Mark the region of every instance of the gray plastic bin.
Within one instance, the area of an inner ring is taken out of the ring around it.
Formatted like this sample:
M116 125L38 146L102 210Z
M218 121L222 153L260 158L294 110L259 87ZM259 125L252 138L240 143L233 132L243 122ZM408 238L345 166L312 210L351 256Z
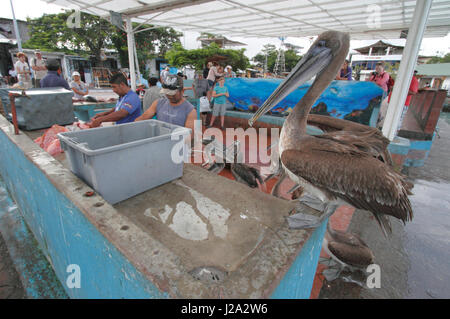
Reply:
M25 91L29 98L23 97L17 97L15 101L18 123L19 127L24 130L33 130L47 128L55 124L62 125L71 124L75 121L74 112L72 101L73 92L62 88L32 88ZM18 89L8 89L2 88L0 91L0 97L4 106L6 115L11 112L11 107L8 95L8 92L19 93L23 92Z
M177 156L176 161L172 160L172 152L178 155L186 151L185 136L190 134L190 129L155 120L148 120L136 122L72 132L59 133L58 137L69 161L72 172L82 179L100 194L111 205L182 176L183 172L183 157Z

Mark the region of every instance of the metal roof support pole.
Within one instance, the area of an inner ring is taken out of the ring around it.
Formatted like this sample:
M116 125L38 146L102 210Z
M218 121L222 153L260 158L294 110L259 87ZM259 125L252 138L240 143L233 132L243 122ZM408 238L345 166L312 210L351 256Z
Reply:
M135 70L134 51L134 42L133 37L134 39L133 33L131 19L130 17L126 17L126 21L127 41L128 50L129 62L129 69L130 73L131 89L136 92L136 74Z
M135 60L137 71L138 79L138 83L141 84L141 74L140 72L138 59L136 45L134 34L133 32L133 48Z
M421 0L416 2L415 10L408 33L408 36L397 76L388 108L382 131L387 138L392 141L396 135L397 128L402 112L409 88L414 69L416 65L418 54L425 29L430 9L432 4L432 0Z

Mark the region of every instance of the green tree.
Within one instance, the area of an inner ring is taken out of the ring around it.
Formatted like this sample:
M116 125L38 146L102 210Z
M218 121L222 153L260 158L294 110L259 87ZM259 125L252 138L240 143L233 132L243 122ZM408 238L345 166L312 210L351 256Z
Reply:
M169 49L176 44L180 44L180 36L183 35L172 28L166 28L162 27L135 33L136 50L141 72L144 72L145 66L145 62L150 59L160 56L164 56ZM127 37L126 32L116 28L116 32L111 35L111 40L119 54L120 61L123 66L129 66L128 56ZM149 25L142 25L141 29L153 27ZM134 29L138 24L133 24Z
M446 63L450 63L450 53L447 53L445 56L441 57L436 56L431 58L427 63L428 64Z
M167 52L165 56L171 65L179 67L187 65L192 65L198 70L203 68L210 57L217 55L223 56L227 58L224 63L231 65L234 70L239 69L243 70L249 66L249 59L244 55L245 49L236 50L232 49L222 49L215 43L203 48L190 50L184 49L180 43L175 43L173 47L169 50Z
M267 55L267 65L269 73L273 71L276 61L278 55L278 51L275 45L269 44L265 44L261 52L256 55L252 60L260 67L263 68L266 57ZM286 71L291 71L302 57L298 54L296 50L290 49L285 51L285 63Z
M120 61L123 66L128 66L128 58L127 37L125 32L114 26L104 19L90 14L81 13L80 20L80 28L70 28L67 24L67 20L72 13L67 11L59 14L45 14L41 17L36 19L28 19L30 35L30 40L23 44L25 48L40 49L44 51L56 51L85 56L94 55L97 61L100 61L100 57L101 49L108 48L114 48L118 51ZM164 28L162 27L140 32L135 34L136 49L141 72L144 72L144 66L146 61L155 56L163 56L170 47L175 43L179 43L180 33L171 28ZM151 25L142 25L141 29L152 27ZM133 27L138 26L135 23Z
M30 33L30 38L23 46L27 48L37 48L47 51L58 51L70 54L77 54L86 56L90 55L94 55L99 62L102 48L111 48L110 34L115 32L115 28L107 21L96 16L90 15L85 13L81 13L80 28L70 28L67 24L67 20L72 13L67 11L59 14L45 14L41 17L36 19L27 19Z

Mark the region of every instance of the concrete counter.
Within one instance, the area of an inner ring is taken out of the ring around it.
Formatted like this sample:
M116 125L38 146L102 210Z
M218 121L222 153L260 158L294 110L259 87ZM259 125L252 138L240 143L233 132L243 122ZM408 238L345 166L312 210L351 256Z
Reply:
M98 194L88 198L84 194L92 189L69 171L63 154L54 159L23 133L15 137L11 124L0 116L0 172L22 213L24 218L69 296L73 298L294 298L309 298L326 224L315 230L289 230L285 218L294 207L294 203L276 198L236 182L208 172L201 168L187 163L182 178L153 189L112 206L107 203ZM81 271L81 288L70 288L66 285L68 265L77 264Z

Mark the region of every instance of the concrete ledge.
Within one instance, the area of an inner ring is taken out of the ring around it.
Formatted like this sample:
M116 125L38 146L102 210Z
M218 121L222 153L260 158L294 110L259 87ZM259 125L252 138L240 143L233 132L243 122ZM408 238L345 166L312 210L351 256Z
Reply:
M296 231L288 229L285 219L292 208L293 203L273 197L190 165L185 165L186 173L183 178L146 192L113 207L97 195L86 197L82 195L93 190L75 176L58 161L42 150L26 134L14 135L12 125L0 116L0 172L12 196L19 206L25 220L70 298L267 298L273 296L287 298L308 298L310 293L323 236L323 227L316 230ZM194 213L207 227L208 237L200 242L182 237L170 227L176 214L181 217ZM192 274L193 268L213 265L222 269L227 275L220 283L195 279ZM65 285L68 275L67 266L71 264L78 264L81 270L81 288L69 288ZM221 223L219 211L228 211L227 232L224 240L215 226ZM167 223L162 221L167 204L173 211L172 217L168 216ZM297 285L292 289L281 289L290 283L298 279ZM203 207L215 207L202 212ZM282 293L274 293L279 286Z

